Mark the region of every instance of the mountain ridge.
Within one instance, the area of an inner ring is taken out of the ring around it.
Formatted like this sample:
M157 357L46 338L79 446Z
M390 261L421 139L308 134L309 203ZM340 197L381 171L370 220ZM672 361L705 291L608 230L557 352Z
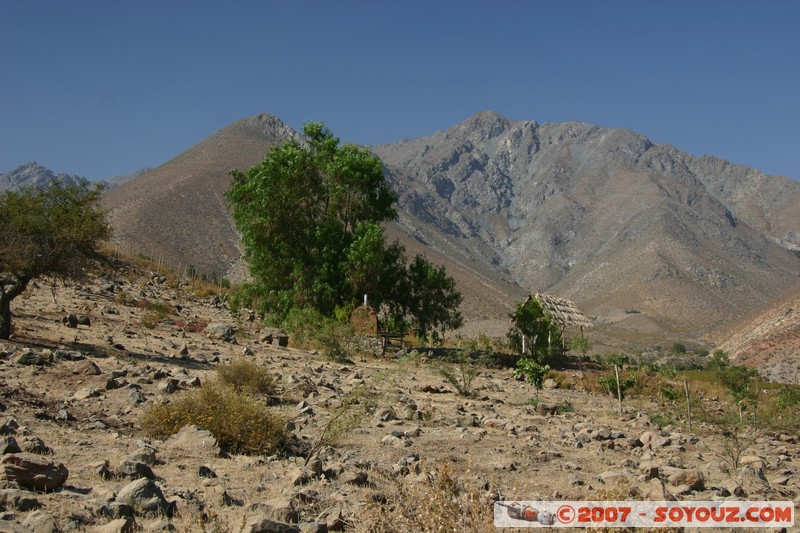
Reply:
M387 235L400 240L413 253L425 252L457 273L474 330L487 331L487 322L507 326L507 314L513 303L529 292L548 292L569 297L601 322L631 323L630 310L637 310L637 325L645 316L657 330L699 335L773 299L797 281L800 259L788 251L800 247L800 221L790 206L800 204L800 184L708 156L694 157L670 145L656 144L632 130L607 128L582 122L544 123L511 120L489 110L472 116L445 131L371 148L383 160L386 176L399 196L397 220L387 225ZM108 193L103 199L115 230L116 245L163 259L174 267L191 265L210 277L245 276L239 239L223 195L232 168L243 170L258 162L272 145L299 135L276 117L262 113L230 124L161 166Z

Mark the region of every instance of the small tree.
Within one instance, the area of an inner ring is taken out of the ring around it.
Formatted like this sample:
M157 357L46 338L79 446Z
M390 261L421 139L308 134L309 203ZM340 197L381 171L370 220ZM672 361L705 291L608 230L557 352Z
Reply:
M511 328L507 334L511 348L524 356L530 354L533 360L541 363L552 357L552 346L561 346L561 330L554 322L550 315L535 298L530 298L525 302L516 304L515 312L511 314L512 322Z
M11 332L11 301L23 292L33 279L47 275L65 279L79 278L85 274L88 263L99 257L97 250L100 244L111 235L105 213L98 205L103 186L98 185L92 186L86 181L78 184L55 182L44 188L27 188L20 191L8 191L0 195L0 339L8 339Z
M543 387L544 377L550 370L549 365L542 365L530 359L520 359L518 362L513 374L516 377L524 376L527 381L533 385L536 391L536 398L539 398L539 392Z

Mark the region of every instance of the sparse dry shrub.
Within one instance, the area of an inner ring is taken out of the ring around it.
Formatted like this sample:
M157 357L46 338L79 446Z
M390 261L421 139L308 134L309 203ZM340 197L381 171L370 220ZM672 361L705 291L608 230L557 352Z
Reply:
M563 389L565 390L574 388L574 384L573 381L567 372L556 370L550 370L545 374L545 379L553 379L557 384L559 389Z
M254 454L271 454L283 448L287 441L288 435L284 418L272 412L263 402L244 392L237 392L233 387L217 382L211 381L196 389L180 394L172 402L155 404L148 407L142 415L141 424L143 431L150 437L164 439L176 433L184 426L194 424L211 432L223 449L231 453Z
M231 386L238 392L242 392L253 395L259 395L270 396L275 394L277 389L275 381L273 377L266 368L262 367L250 360L243 358L238 358L227 364L216 367L217 374L221 382Z
M390 487L385 493L386 501L379 502L368 500L364 511L358 514L354 530L360 533L431 532L459 532L463 531L476 532L495 532L494 524L493 501L484 493L476 489L466 490L455 476L453 467L444 462L424 480L418 480L412 476L403 477L380 473Z
M141 315L139 321L142 326L148 329L154 329L158 325L162 318L156 313L151 312L147 311Z

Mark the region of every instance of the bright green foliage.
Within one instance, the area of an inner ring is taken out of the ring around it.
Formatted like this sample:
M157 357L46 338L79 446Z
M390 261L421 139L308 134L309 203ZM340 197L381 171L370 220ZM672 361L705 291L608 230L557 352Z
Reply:
M435 327L457 327L461 320L457 308L461 301L452 279L419 256L407 268L404 249L398 242L387 245L381 223L395 218L396 213L392 205L396 198L384 177L380 160L366 149L349 144L343 144L322 124L313 122L305 125L303 141L287 141L271 149L263 161L245 172L232 171L233 182L226 195L233 208L233 217L242 236L245 252L255 283L244 288L235 299L234 304L254 306L281 323L293 308L311 308L328 317L338 309L352 309L366 293L372 305L394 324L415 326L424 332Z
M612 373L600 379L599 382L605 392L617 398L618 391L616 374ZM624 399L626 391L636 386L637 382L636 378L632 373L626 378L621 380L618 387L622 397Z
M542 389L545 375L550 371L550 365L542 365L531 359L520 359L517 363L516 367L513 373L514 377L524 376L527 381L533 385L536 390L537 398L538 396L538 391Z
M591 340L587 337L583 335L579 335L571 340L569 344L569 349L580 352L581 356L585 357L588 352L592 347Z
M524 355L530 354L533 360L542 363L551 357L553 347L560 346L561 340L561 329L554 322L550 314L545 310L535 298L530 298L525 302L516 304L515 312L511 316L513 325L507 335L512 349ZM523 338L525 339L524 344L523 352Z
M76 185L59 182L55 182L44 188L27 188L20 191L8 191L0 195L0 276L4 280L0 284L0 339L6 339L10 336L11 321L10 302L23 292L31 280L44 275L49 275L64 278L78 278L85 274L85 270L89 262L98 257L97 247L111 235L105 214L98 204L102 190L101 186L90 186L87 181Z
M347 144L340 146L338 139L320 123L308 123L305 128L305 143L287 141L271 149L263 161L245 172L232 171L233 182L226 194L233 207L233 217L242 235L251 272L265 294L272 294L278 301L268 302L268 307L283 313L296 304L313 307L328 315L344 300L343 289L347 253L354 240L354 233L360 223L377 223L393 219L396 215L392 207L395 197L383 176L380 160L366 149Z

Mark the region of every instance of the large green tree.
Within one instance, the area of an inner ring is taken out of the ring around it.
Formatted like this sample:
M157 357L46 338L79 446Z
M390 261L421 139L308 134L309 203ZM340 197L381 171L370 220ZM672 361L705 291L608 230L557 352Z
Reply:
M305 125L305 141L290 140L272 148L263 161L244 172L232 170L233 182L226 194L233 207L233 217L242 236L251 273L260 285L259 289L274 300L267 306L283 313L296 304L313 307L328 315L342 300L340 292L344 274L339 267L352 241L355 228L362 222L376 223L394 218L396 213L392 207L395 196L384 179L380 161L367 150L353 145L340 145L339 140L319 122Z
M232 206L233 217L242 236L247 260L255 282L244 290L250 304L257 302L261 309L281 319L294 307L311 307L329 317L337 307L350 308L365 294L369 295L370 303L396 324L412 324L424 330L461 324L457 308L461 300L452 281L441 268L436 268L419 256L407 268L404 249L398 242L387 244L381 224L397 217L393 205L396 198L384 176L381 161L365 148L341 142L323 124L313 122L305 125L303 139L286 141L270 149L263 161L244 172L232 171L233 182L226 195Z
M99 257L97 250L100 244L111 235L104 211L100 208L99 203L102 187L92 186L87 182L76 184L54 182L45 188L26 188L20 191L7 191L0 195L0 339L8 339L11 332L11 301L24 292L33 279L47 275L68 279L83 277L89 262Z

